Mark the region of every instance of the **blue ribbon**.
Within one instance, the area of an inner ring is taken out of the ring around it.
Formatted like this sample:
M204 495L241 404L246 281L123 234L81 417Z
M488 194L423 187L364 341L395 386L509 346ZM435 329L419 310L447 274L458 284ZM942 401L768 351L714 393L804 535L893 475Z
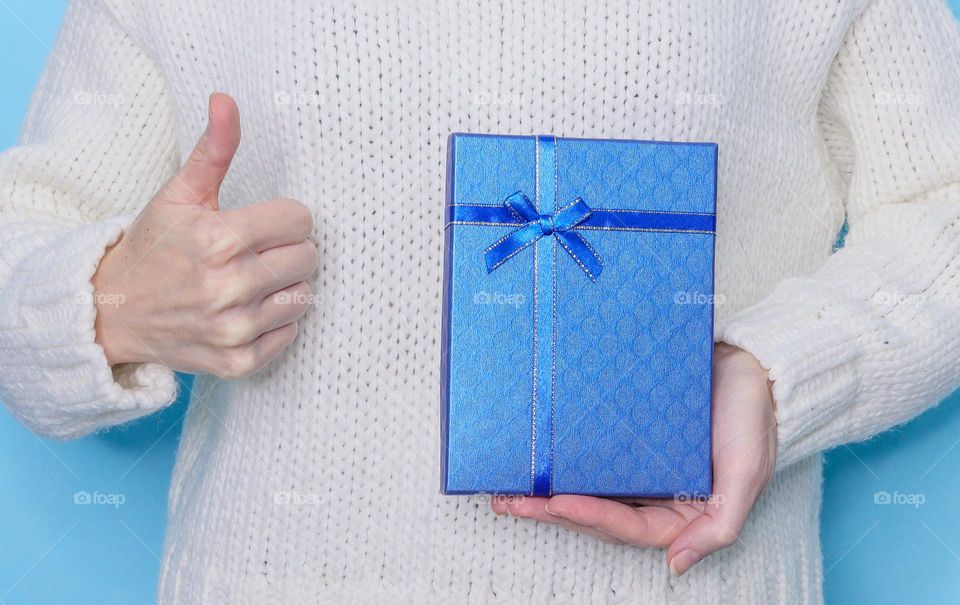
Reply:
M592 281L596 281L603 269L602 258L578 231L592 230L681 232L715 234L715 218L714 214L626 210L618 209L593 209L579 197L553 213L539 214L530 200L522 191L517 191L506 198L501 205L477 204L457 204L449 206L449 224L500 226L517 226L514 230L483 251L488 272L492 272L514 256L544 236L554 236L577 264Z
M524 192L518 191L507 197L504 204L522 225L486 249L484 255L488 272L493 271L515 255L544 236L554 236L591 280L595 281L602 271L602 260L598 253L577 233L573 229L587 219L593 210L579 197L566 206L553 213L540 215Z

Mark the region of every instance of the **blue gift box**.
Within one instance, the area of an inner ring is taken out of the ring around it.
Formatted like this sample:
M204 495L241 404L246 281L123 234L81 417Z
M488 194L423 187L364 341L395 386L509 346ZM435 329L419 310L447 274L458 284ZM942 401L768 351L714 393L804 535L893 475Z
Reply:
M604 496L695 497L711 493L711 379L713 315L713 275L717 150L716 144L464 134L452 134L449 140L446 211L442 356L441 465L443 494L485 493L543 495L570 493Z

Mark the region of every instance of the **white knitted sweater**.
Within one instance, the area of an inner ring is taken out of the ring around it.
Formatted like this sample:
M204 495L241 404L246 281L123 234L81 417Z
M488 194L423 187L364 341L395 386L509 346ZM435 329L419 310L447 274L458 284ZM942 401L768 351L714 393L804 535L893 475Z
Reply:
M899 424L945 396L958 383L960 328L960 41L952 16L937 0L723 2L463 1L75 0L37 93L19 146L0 155L0 385L11 412L38 433L66 439L150 413L174 400L175 380L169 369L151 364L110 369L95 339L91 277L104 250L177 167L204 128L207 94L222 89L239 99L245 137L220 201L225 209L280 196L299 198L314 210L321 265L313 284L321 299L306 315L297 342L263 373L234 383L203 377L196 384L170 493L169 526L159 590L162 603L401 602L818 603L822 599L818 525L822 450ZM438 496L438 390L442 212L445 137L453 130L719 142L720 153L717 254L717 337L753 352L771 370L780 421L779 471L757 504L738 544L705 560L684 577L670 578L662 551L609 545L551 526L496 517L482 499ZM845 249L830 253L845 217L851 225Z

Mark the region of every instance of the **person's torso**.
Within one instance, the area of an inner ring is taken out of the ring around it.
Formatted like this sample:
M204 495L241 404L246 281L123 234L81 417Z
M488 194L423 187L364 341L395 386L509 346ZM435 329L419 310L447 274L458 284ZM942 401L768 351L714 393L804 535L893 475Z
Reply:
M138 23L135 35L164 71L183 157L204 127L207 95L218 90L233 94L242 109L243 143L222 191L224 209L280 196L297 198L313 209L321 263L312 283L317 296L292 347L256 377L229 385L213 379L198 381L174 480L163 595L171 596L187 575L199 582L235 581L237 571L265 589L326 586L332 595L363 589L405 600L411 595L542 597L544 589L560 597L684 594L668 576L660 552L620 550L552 528L493 518L482 501L437 496L440 294L446 137L453 131L718 142L720 152L716 286L717 318L726 317L761 297L782 277L813 271L829 253L844 216L841 195L817 119L819 95L856 3L731 2L453 1L195 2L132 2L122 10ZM790 475L809 513L816 504L817 467L811 462ZM712 558L727 565L754 566L749 545ZM721 585L717 563L699 569L686 586ZM795 579L801 583L817 573L811 560ZM777 513L777 504L760 504L760 517ZM617 574L652 575L639 584ZM778 532L774 518L758 520Z

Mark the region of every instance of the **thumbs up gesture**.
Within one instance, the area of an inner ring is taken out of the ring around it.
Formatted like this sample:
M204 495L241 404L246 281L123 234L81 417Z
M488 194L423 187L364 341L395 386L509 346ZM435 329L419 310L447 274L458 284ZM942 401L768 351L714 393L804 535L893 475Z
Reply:
M129 362L159 362L175 370L237 378L255 373L287 347L297 335L299 318L306 312L313 295L305 280L317 269L317 247L307 239L313 228L312 214L302 203L288 199L275 199L224 212L219 207L219 191L240 142L240 115L235 101L225 94L214 94L209 101L209 124L181 170L155 195L116 245L106 252L93 278L97 304L96 334L110 365Z

